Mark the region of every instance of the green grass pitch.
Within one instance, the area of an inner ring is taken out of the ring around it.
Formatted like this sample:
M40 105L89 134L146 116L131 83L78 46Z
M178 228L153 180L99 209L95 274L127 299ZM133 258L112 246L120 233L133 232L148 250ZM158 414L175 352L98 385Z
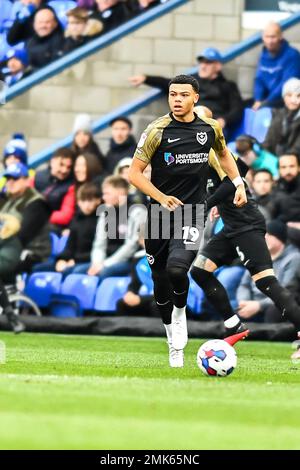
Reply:
M204 340L191 340L186 349L185 369L169 369L166 342L161 338L146 338L70 336L25 333L18 337L8 333L0 333L0 340L6 344L7 362L0 367L0 449L9 449L191 449L300 449L300 367L290 362L291 346L287 343L244 342L237 345L238 367L231 376L224 378L212 378L202 375L195 363L197 349Z

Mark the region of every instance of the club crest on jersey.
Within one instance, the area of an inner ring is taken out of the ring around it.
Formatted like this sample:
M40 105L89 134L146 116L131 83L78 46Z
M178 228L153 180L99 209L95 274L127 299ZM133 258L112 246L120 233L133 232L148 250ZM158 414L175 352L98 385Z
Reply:
M154 264L154 256L152 255L146 254L147 259L149 264L151 265Z
M171 153L167 152L165 152L164 155L164 159L168 166L173 163L174 163L175 159L175 158Z
M199 144L204 145L207 141L207 133L205 132L200 132L196 134L196 138L199 143Z

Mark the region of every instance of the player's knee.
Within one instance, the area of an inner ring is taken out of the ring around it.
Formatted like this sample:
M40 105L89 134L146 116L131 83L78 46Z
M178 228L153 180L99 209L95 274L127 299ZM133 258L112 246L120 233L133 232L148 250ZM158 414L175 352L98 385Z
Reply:
M167 265L167 273L170 279L173 284L180 283L184 282L187 278L187 274L188 270L186 267L180 266L172 263L172 264Z

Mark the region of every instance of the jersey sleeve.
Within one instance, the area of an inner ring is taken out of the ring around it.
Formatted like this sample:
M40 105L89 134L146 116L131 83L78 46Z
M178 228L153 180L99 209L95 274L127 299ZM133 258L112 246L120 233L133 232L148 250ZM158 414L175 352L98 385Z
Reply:
M139 141L135 152L134 157L146 163L150 163L152 158L159 146L161 142L162 138L162 129L161 129L155 125L150 124L142 134Z
M209 158L208 163L209 161L209 166L216 172L221 181L226 177L226 174L222 168L214 150L212 148L209 153Z
M217 121L214 121L214 125L213 126L215 134L215 140L213 145L212 146L216 153L217 152L218 153L223 151L226 147L226 144L224 136L223 131L220 125Z

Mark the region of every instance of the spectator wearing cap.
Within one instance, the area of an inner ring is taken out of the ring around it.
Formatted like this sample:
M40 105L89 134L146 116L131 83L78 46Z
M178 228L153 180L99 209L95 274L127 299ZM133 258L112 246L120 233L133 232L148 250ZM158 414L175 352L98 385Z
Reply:
M280 284L284 287L290 290L291 293L299 297L300 261L300 255L298 250L291 245L287 245L287 227L283 222L277 221L271 221L267 226L266 240L273 263L274 272ZM267 298L262 292L258 290L251 277L250 273L246 271L243 276L237 292L237 297L239 308L239 315L242 319L247 320L251 319L251 321L260 320L271 323L284 321L282 314L275 306L271 299Z
M14 18L14 22L8 32L7 40L10 45L15 45L20 42L25 42L34 34L33 24L35 12L47 2L47 0L20 0L14 3L13 7L12 16Z
M120 116L111 121L110 125L111 127L111 133L110 146L105 159L105 169L108 174L112 174L116 166L122 158L128 157L132 158L137 144L132 134L132 123L130 119L124 116Z
M51 214L50 220L51 226L51 230L61 233L62 230L68 227L75 213L75 191L73 175L74 154L70 148L60 148L55 151L50 161L49 167L36 173L35 182L35 187L44 197L49 207Z
M28 60L28 55L25 49L10 49L6 54L3 61L4 67L0 70L4 78L5 83L9 86L14 84L23 78L24 78L30 74L30 70Z
M44 261L50 256L50 247L49 228L48 221L50 213L49 207L43 196L34 188L29 187L28 175L28 168L22 163L14 163L7 168L3 175L7 178L6 187L7 191L1 201L0 206L0 214L11 214L19 219L21 226L18 236L24 250L21 257L22 263L22 270L30 270L34 263Z
M90 40L101 34L103 28L103 24L99 21L90 17L88 10L79 7L75 7L67 12L67 16L68 20L67 27L64 34L65 38L64 45L64 53L67 53L85 44Z
M237 86L234 82L227 80L222 73L222 54L215 48L209 47L196 57L199 64L198 72L192 75L197 79L199 86L199 93L201 105L208 107L212 112L215 119L218 120L222 128L232 126L241 120L243 113L243 106L241 96ZM134 86L138 86L144 83L151 86L159 88L167 94L169 86L170 79L165 77L155 76L137 75L129 78L129 80Z
M87 152L95 155L98 159L103 168L105 164L105 160L103 154L100 149L98 145L95 141L93 137L92 122L91 118L89 114L80 114L76 116L73 127L73 132L74 138L71 147L75 155L76 156Z
M26 43L26 50L28 51L29 63L32 69L37 69L46 65L62 56L64 39L62 28L54 10L49 6L44 6L36 11L34 15L33 24L34 32L32 36Z
M283 86L286 81L293 77L300 78L300 54L298 50L290 46L288 42L283 37L281 28L279 24L271 21L265 28L263 32L263 48L260 55L257 66L254 84L254 100L253 109L256 110L263 106L274 107L281 107L283 104L281 99Z
M284 107L273 111L272 120L265 139L263 143L263 147L277 156L287 153L295 153L300 155L300 79L296 78L292 78L283 84L282 94L284 102Z
M96 6L95 12L92 17L100 21L103 25L103 32L105 33L113 29L130 19L130 12L126 4L126 2L118 0L95 0Z

